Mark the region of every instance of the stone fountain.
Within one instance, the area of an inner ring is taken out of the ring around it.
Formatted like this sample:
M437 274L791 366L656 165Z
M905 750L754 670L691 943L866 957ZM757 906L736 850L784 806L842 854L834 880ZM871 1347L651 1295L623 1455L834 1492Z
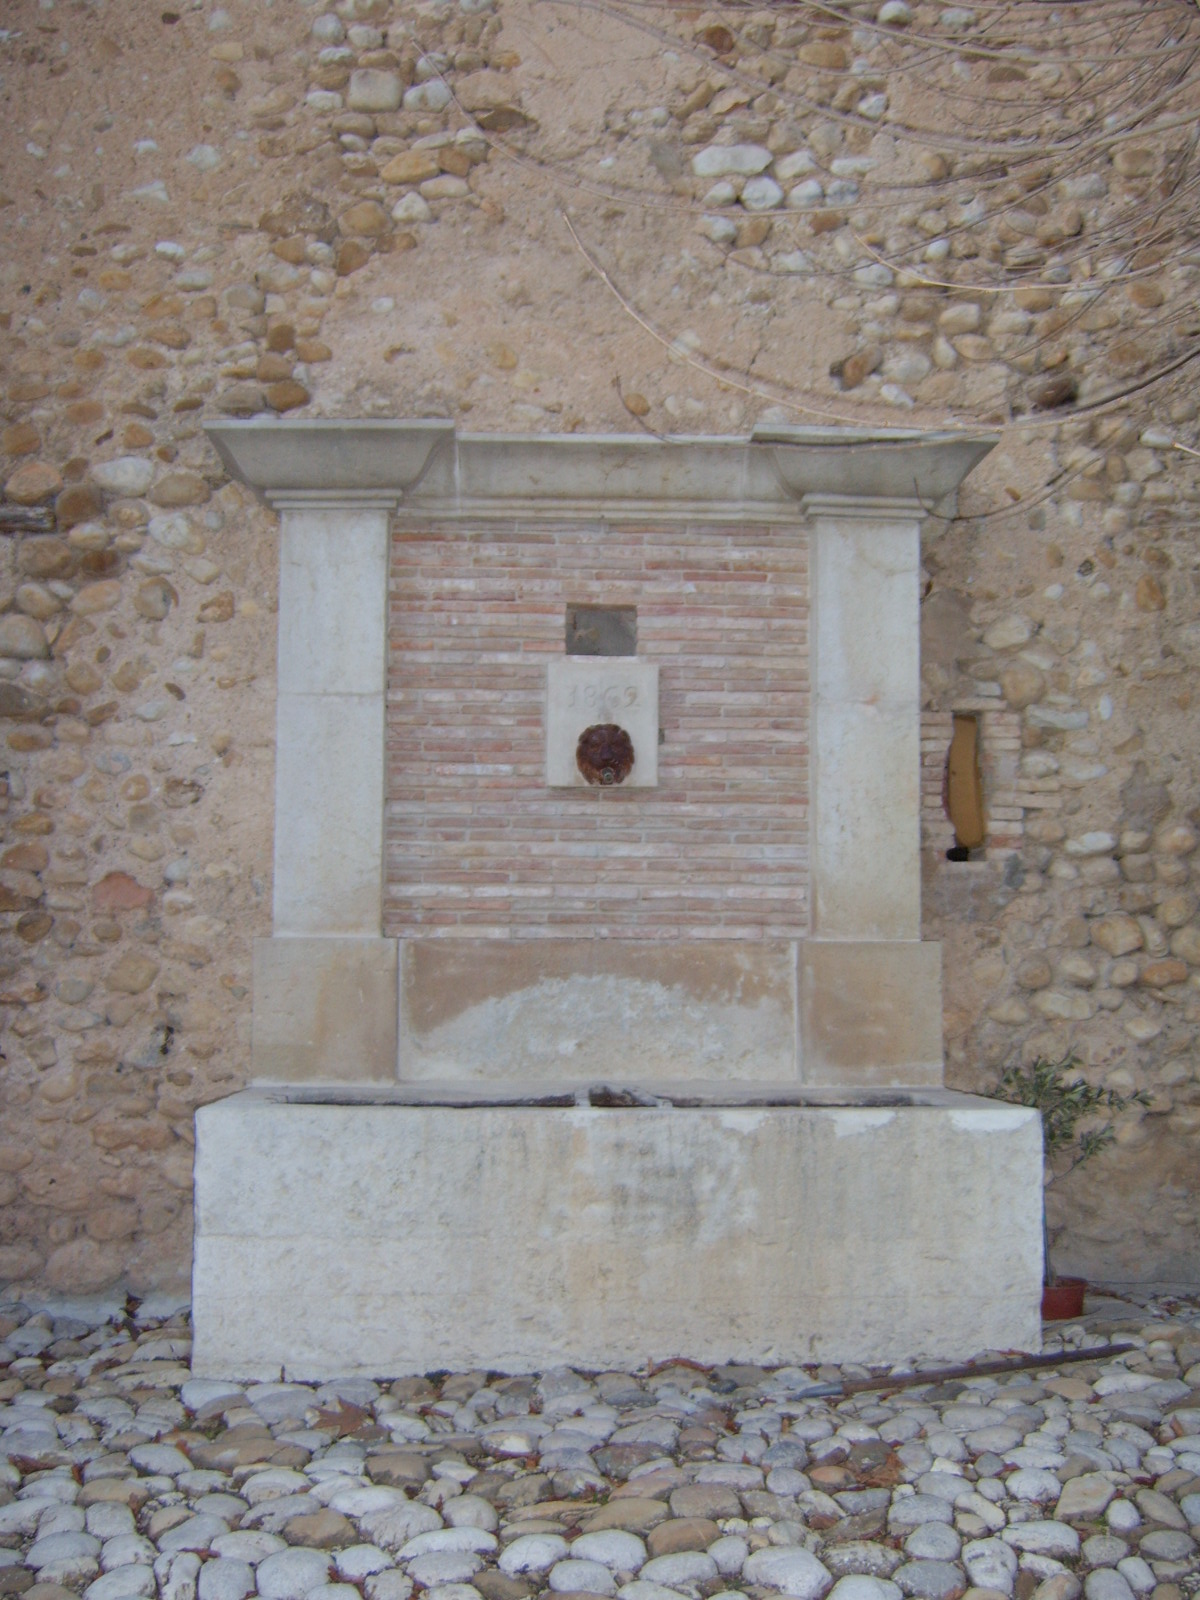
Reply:
M1041 1148L1037 1114L944 1088L940 947L919 937L919 574L922 519L947 505L993 439L956 433L781 428L740 438L470 435L440 421L252 421L209 426L225 465L278 511L281 533L272 933L255 947L252 1086L197 1114L194 1370L205 1375L300 1378L455 1369L625 1368L672 1355L766 1363L962 1358L986 1347L1036 1349L1040 1340Z

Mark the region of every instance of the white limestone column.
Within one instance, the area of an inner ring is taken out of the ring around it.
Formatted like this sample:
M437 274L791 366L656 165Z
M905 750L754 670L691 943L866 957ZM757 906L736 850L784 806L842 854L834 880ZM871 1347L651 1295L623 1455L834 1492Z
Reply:
M386 691L388 552L391 500L354 505L277 501L282 523L279 588L274 881L274 929L279 934L380 935L383 882L384 708Z
M255 954L254 1064L256 1077L292 1081L392 1080L396 1072L396 942L382 939L389 522L397 497L340 495L271 496L281 516L274 854L273 939L258 942Z
M818 938L909 939L919 937L919 522L916 507L830 496L805 499L811 522L811 622L812 928Z
M808 1080L860 1085L941 1082L940 947L920 942L919 594L920 508L916 502L811 494L803 502L810 521L810 855L811 933L801 956L801 1072Z

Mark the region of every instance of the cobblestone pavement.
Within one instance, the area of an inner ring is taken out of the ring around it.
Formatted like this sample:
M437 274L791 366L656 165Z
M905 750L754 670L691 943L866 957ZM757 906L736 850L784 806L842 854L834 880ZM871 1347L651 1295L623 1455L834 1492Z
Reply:
M1200 1592L1200 1297L1096 1301L1087 1319L1049 1332L1052 1348L1131 1340L1133 1352L1086 1363L841 1397L798 1398L805 1385L867 1376L863 1369L699 1368L682 1361L638 1374L551 1371L538 1378L456 1373L398 1380L242 1384L190 1377L187 1315L101 1323L0 1305L0 1593L36 1600L247 1600L410 1600L521 1600L540 1593L664 1600L784 1596L843 1600L1075 1600L1183 1600Z

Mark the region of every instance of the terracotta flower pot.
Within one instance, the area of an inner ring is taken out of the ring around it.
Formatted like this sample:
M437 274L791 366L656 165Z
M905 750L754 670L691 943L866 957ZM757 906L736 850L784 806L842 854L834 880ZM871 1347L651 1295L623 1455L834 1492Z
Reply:
M1086 1279L1071 1277L1059 1277L1052 1283L1044 1286L1042 1300L1042 1318L1046 1321L1068 1320L1082 1315Z

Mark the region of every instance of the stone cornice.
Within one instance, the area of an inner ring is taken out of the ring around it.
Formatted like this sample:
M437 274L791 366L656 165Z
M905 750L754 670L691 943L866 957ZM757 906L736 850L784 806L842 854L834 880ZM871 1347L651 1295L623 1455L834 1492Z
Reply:
M271 503L298 504L309 500L326 504L397 503L419 484L434 455L452 450L456 432L452 423L438 421L295 421L262 418L209 424L205 430L231 476L256 490Z
M408 519L454 523L489 517L624 520L796 522L837 500L864 514L919 516L946 498L996 443L995 436L894 429L776 429L746 438L706 437L661 440L641 435L460 434L448 421L253 420L210 423L206 431L230 473L276 506L397 505Z

